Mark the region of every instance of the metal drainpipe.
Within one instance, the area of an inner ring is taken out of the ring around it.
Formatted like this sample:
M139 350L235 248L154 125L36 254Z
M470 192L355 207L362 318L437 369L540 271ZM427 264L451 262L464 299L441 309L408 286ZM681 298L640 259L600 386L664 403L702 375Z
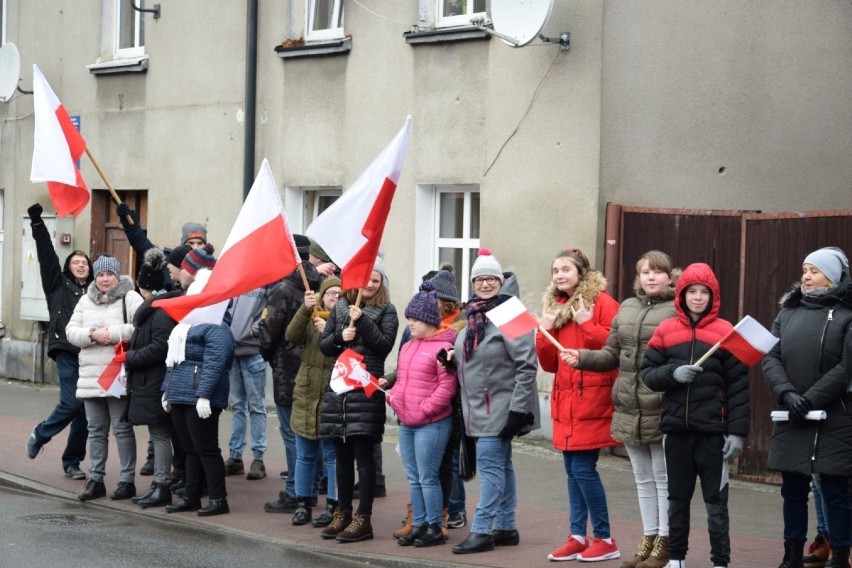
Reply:
M617 279L619 267L619 252L621 248L621 207L618 203L609 202L606 206L605 244L604 267L604 275L607 280L607 291L613 298L618 298L617 294L619 285Z
M245 110L244 170L244 200L246 199L253 183L255 172L255 146L256 112L257 72L257 39L258 17L258 0L248 0L247 35Z

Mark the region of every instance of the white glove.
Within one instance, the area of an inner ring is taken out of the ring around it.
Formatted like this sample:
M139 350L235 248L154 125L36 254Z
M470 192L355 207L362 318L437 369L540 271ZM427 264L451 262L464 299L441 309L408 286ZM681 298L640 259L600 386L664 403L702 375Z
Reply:
M680 383L691 383L697 374L703 371L703 368L697 365L681 365L674 370L673 374L673 378Z
M169 402L166 397L166 396L165 392L162 396L161 400L162 408L163 408L165 412L169 413L171 408L171 406Z
M743 452L744 446L744 441L743 437L736 435L727 435L725 438L725 442L723 448L723 459L726 461L736 458Z
M209 418L212 413L209 399L203 398L199 398L197 402L196 407L199 418L204 419Z

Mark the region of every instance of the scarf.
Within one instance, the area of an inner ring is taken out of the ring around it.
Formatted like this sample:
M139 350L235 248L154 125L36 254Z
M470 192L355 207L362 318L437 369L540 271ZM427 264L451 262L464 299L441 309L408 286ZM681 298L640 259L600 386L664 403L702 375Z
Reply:
M510 296L502 294L489 299L485 299L475 298L469 301L466 307L467 315L467 331L464 341L464 361L470 360L469 359L477 348L485 333L486 319L486 313L498 306L510 298Z

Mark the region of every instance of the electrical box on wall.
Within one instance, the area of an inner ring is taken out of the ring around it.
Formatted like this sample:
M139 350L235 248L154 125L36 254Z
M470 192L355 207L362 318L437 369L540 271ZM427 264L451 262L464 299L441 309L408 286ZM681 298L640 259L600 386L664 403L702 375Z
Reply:
M28 216L24 216L21 244L22 248L21 287L21 303L20 318L27 320L48 321L49 315L46 299L43 291L35 241L33 237ZM72 241L74 222L74 217L60 218L55 215L43 214L42 219L50 236L60 264L64 266L65 259L74 249Z

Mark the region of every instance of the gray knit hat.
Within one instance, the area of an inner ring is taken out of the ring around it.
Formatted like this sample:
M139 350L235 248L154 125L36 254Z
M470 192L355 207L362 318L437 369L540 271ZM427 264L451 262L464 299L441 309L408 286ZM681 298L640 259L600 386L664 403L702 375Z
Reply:
M93 264L92 272L95 277L101 273L107 272L114 274L116 278L120 279L121 275L121 269L119 260L111 255L101 255Z
M447 300L457 302L459 301L459 295L455 277L453 273L447 270L440 270L437 274L427 281L431 283L439 299Z
M505 279L502 268L496 258L492 255L489 249L481 248L471 270L471 281L480 276L493 276L499 279L502 285Z
M809 254L802 263L809 264L814 266L830 280L832 284L840 283L844 270L848 269L849 265L848 259L841 249L834 247L826 247L817 250Z
M188 222L183 225L182 230L181 244L184 245L189 240L195 238L201 239L206 245L207 241L207 231L203 224L193 222Z

